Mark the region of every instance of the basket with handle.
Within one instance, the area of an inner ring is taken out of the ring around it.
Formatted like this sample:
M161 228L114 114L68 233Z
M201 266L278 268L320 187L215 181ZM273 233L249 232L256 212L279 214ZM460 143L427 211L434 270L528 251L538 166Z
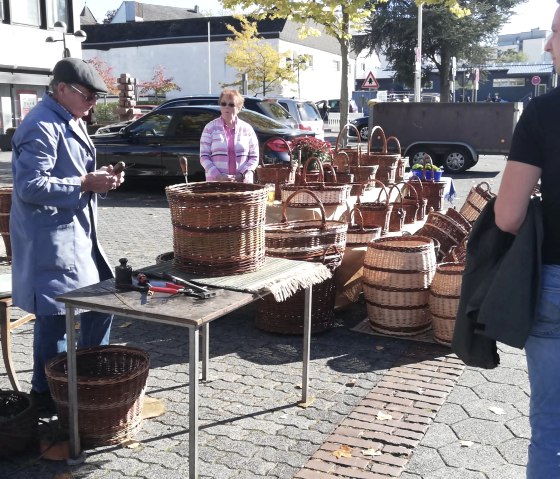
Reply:
M349 196L351 188L351 184L340 184L336 183L336 175L332 169L335 181L334 183L326 183L324 180L324 170L322 165L316 157L309 157L303 167L301 184L281 185L281 194L282 202L285 203L288 197L292 198L291 207L299 207L306 208L316 206L316 201L306 192L311 191L316 195L324 206L340 205L345 204ZM316 161L319 168L319 182L308 182L306 178L306 172L309 162Z
M421 221L425 219L427 212L427 198L424 197L423 191L423 187L421 179L417 175L413 175L408 179L407 184L412 186L417 196L415 197L412 195L405 195L405 200L417 200L418 204L418 207L416 215L416 220Z
M429 238L411 235L412 236L388 237L377 239L369 243L364 261L363 288L370 324L373 330L388 334L407 336L414 335L428 330L431 326L428 308L429 288L436 269L436 260L433 241Z
M489 183L483 181L477 185L471 188L464 203L459 212L470 222L472 223L477 219L487 202L492 198L496 196L496 194L492 192Z
M23 452L29 449L31 445L37 442L39 414L36 406L32 403L28 394L16 391L0 390L0 458L4 458L8 459L15 455Z
M334 154L335 158L339 152L345 152L348 156L350 166L351 165L360 165L361 147L361 138L358 129L353 124L348 123L341 128L337 137ZM356 134L358 143L356 148L342 147L343 143L343 140L349 129L354 130Z
M445 214L451 218L462 227L469 234L472 228L472 224L458 211L453 207L449 207L451 208L448 208Z
M400 188L402 199L403 208L405 212L404 223L407 224L411 224L417 221L418 211L420 208L422 199L419 196L415 187L411 183L401 182L396 184Z
M282 220L278 223L273 223L265 225L265 237L266 255L299 260L310 260L323 257L326 249L335 246L339 252L343 253L346 244L348 227L347 222L331 220L327 220L325 210L318 196L310 190L299 190L290 194L282 206ZM313 206L318 207L321 215L321 220L296 220L288 221L287 214L287 207L291 205L296 196L303 193L314 201Z
M396 169L395 174L395 182L399 182L403 180L405 175L406 170L406 166L408 162L408 157L403 157L401 156L398 160ZM401 151L401 146L399 141L396 136L389 136L387 139L387 149L389 150L389 143L395 143L396 147L396 151L400 153Z
M401 231L404 225L406 215L406 211L404 207L402 191L399 189L397 183L389 188L389 197L393 196L391 191L396 190L397 198L392 203L393 207L391 213L389 217L389 232L397 232Z
M466 251L468 240L468 235L459 245L455 245L451 247L447 255L443 258L443 262L466 262Z
M375 201L362 202L361 197L361 192L357 197L356 205L362 214L364 226L368 227L381 226L381 234L384 235L389 231L389 222L393 206L390 202L389 194L384 184L378 180L375 180L376 185L380 187L379 192ZM386 199L382 201L382 193Z
M445 257L453 246L457 246L468 236L468 232L450 216L434 211L430 211L424 224L415 234L429 237L437 239L440 243L440 256Z
M379 165L379 168L376 174L376 179L380 181L387 186L394 184L396 180L396 171L399 160L401 158L400 151L396 154L388 153L387 139L381 126L375 126L370 133L368 141L367 152L361 154L361 165ZM376 134L378 134L381 141L381 152L372 152L373 139L376 138Z
M435 341L442 344L450 345L452 340L460 296L462 277L465 265L461 262L438 263L429 291L429 308L432 319L433 332Z
M268 194L267 188L263 185L232 182L202 182L187 184L177 184L166 187L166 193L170 209L173 230L174 266L186 272L202 276L218 276L258 271L265 263L264 227L266 220L266 202Z
M432 208L437 211L441 211L443 207L444 189L445 191L446 181L435 181L432 168L433 166L432 158L426 154L423 160L424 167L422 180L423 194L427 201L427 207L428 211ZM426 178L426 166L430 165L430 178Z
M364 226L364 221L362 213L359 207L356 205L350 210L346 245L361 246L366 245L371 241L380 237L382 227L379 225L367 226L369 227Z
M293 183L295 180L296 167L290 163L288 164L264 164L263 159L265 150L268 144L276 141L280 141L284 143L291 159L292 155L291 145L284 139L280 137L274 137L267 140L264 144L262 149L263 153L260 157L260 163L255 170L256 183L264 185L267 184L275 184L275 200L281 200L281 195L280 184Z
M348 172L354 176L350 183L351 185L350 195L355 196L359 193L372 189L375 182L375 176L379 166L377 165L364 166L359 164L357 165L350 165L348 154L344 151L340 151L334 155L333 163L339 166L339 168L343 168ZM362 189L361 185L364 185Z

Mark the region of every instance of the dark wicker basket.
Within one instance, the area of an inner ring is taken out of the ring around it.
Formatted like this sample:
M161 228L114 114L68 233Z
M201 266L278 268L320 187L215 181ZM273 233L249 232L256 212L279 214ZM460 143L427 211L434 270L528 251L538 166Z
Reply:
M28 395L24 393L12 391L0 391L0 457L9 457L15 454L22 452L37 441L38 419L39 419L36 407L32 404Z
M2 236L5 246L7 259L11 260L12 253L11 249L10 232L9 226L11 205L12 201L12 186L0 187L0 235Z
M149 369L149 353L137 348L117 345L109 345L82 349L76 352L79 433L85 447L93 447L120 443L133 437L141 428L144 393ZM50 360L45 367L50 390L58 410L61 427L68 427L68 385L66 352Z

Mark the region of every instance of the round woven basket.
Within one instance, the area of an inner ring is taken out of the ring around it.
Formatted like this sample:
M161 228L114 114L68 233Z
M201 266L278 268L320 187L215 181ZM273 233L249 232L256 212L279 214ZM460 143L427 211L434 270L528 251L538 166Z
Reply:
M262 267L265 259L264 228L266 220L266 203L268 192L266 187L262 185L231 182L202 182L193 184L179 184L166 187L166 192L171 212L171 219L173 228L174 266L186 272L201 276L216 276L254 272Z
M93 447L120 443L131 438L142 428L142 411L145 388L149 369L149 353L137 348L117 345L109 345L82 349L76 352L79 433L85 447ZM68 427L68 385L66 352L50 360L45 367L50 390L56 405L62 427Z
M460 212L468 221L472 223L476 220L487 203L490 199L496 196L496 194L492 192L489 183L485 182L481 182L477 186L472 187L463 205L460 210Z
M468 231L451 216L440 213L432 210L428 215L425 224L415 234L437 239L440 243L440 254L443 258L448 255L451 247L459 245L468 235Z
M20 392L10 391L0 391L0 457L4 457L8 458L15 454L23 452L37 441L38 420L39 418L36 407L32 404L28 395Z
M364 262L363 289L368 311L368 315L372 329L384 333L403 336L412 335L428 330L431 326L428 308L428 290L436 268L434 242L429 238L417 236L379 238L369 243Z
M461 262L454 262L452 263L441 263L437 265L436 272L429 290L429 309L432 316L432 323L435 341L442 344L451 345L455 325L455 321L459 302L463 271L465 265Z

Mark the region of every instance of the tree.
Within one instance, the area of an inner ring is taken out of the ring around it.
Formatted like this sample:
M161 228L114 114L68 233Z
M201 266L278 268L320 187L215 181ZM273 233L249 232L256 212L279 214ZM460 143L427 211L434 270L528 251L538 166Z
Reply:
M116 8L115 10L110 10L106 12L105 17L102 22L104 24L110 24L112 21L117 12Z
M300 36L320 35L317 25L323 26L326 33L337 39L340 45L342 61L341 70L341 124L345 124L348 119L348 58L350 41L352 37L351 28L361 27L362 22L366 20L379 2L384 2L388 0L354 0L350 1L334 0L311 1L307 0L221 0L222 5L226 8L232 9L238 7L249 13L256 18L287 18L301 24ZM465 13L458 5L459 0L423 0L427 4L442 3L459 15Z
M160 96L164 98L166 93L174 90L181 91L181 88L177 84L173 82L173 77L165 78L165 68L160 65L154 66L154 73L151 81L139 82L140 94L144 94L153 91L157 100Z
M111 67L104 61L97 56L96 56L89 60L88 59L88 63L92 64L92 65L102 78L110 94L118 94L117 82L116 78L113 74L113 68Z
M448 101L450 96L451 65L452 57L456 57L458 62L482 65L492 57L494 51L489 45L493 43L501 27L513 12L514 7L526 0L458 0L461 6L470 11L470 15L461 17L454 16L444 5L433 5L424 7L422 29L422 61L423 79L425 80L434 66L438 70L441 83L441 101ZM412 84L414 77L414 65L412 61L417 43L417 22L418 8L414 0L392 0L388 3L383 4L372 14L364 35L355 39L354 48L357 52L369 48L370 52L376 51L385 55L391 67L396 70L398 79L405 84Z
M505 51L498 51L497 54L496 63L520 63L527 62L527 55L523 52L512 49L509 49Z
M269 92L274 91L275 87L283 81L295 81L295 74L293 69L285 65L285 60L289 52L280 53L264 40L258 36L257 22L251 22L246 18L241 16L236 18L240 20L241 32L228 23L227 28L234 34L234 38L227 38L229 50L225 58L226 64L235 68L238 72L236 82L232 84L222 84L222 86L241 86L243 79L243 75L247 74L248 82L248 89L255 94L261 93L264 97Z

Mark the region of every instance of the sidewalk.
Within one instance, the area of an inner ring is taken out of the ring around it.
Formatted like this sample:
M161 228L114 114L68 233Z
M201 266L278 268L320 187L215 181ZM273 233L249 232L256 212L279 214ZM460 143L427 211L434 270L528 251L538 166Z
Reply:
M210 329L210 381L200 385L200 439L201 477L212 479L290 478L401 479L524 479L528 435L528 384L523 352L509 348L500 348L501 364L495 371L464 368L445 346L371 335L352 330L366 318L365 306L360 303L337 314L336 328L311 337L310 391L317 399L306 408L299 407L302 345L301 337L272 334L256 329L251 306L213 322ZM87 451L87 462L73 468L62 462L41 460L34 451L0 461L0 478L20 479L85 478L182 479L188 477L188 334L184 329L116 318L112 333L112 343L135 345L150 352L151 366L146 395L163 400L167 413L144 422L137 448L105 447ZM134 268L153 263L157 255L173 249L169 212L164 195L116 191L99 204L100 239L113 265L126 256ZM13 354L20 383L25 392L30 390L32 322L13 332ZM0 182L9 183L9 153L0 152ZM4 368L0 365L0 388L11 389ZM10 265L0 264L0 273L10 272ZM0 243L0 258L6 255Z

